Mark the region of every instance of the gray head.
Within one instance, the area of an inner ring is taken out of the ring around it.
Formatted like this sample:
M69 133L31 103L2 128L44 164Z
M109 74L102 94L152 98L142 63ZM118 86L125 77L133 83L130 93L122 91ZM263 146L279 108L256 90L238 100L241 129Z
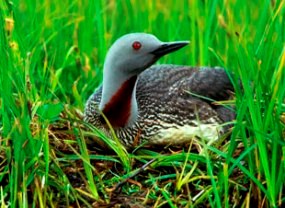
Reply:
M138 116L135 85L136 85L137 76L143 71L164 55L176 50L188 44L188 41L168 42L162 42L152 35L143 33L131 33L133 34L128 34L118 39L111 47L108 52L105 60L103 76L103 83L102 96L99 107L111 122L113 126L124 126L133 124L136 120ZM132 104L128 107L129 101ZM121 119L125 117L125 121Z
M112 73L123 73L123 75L128 77L136 75L140 73L147 68L164 55L177 50L189 43L189 41L163 42L157 39L154 35L143 33L132 33L123 36L114 43L109 50L105 61L104 70L112 70Z

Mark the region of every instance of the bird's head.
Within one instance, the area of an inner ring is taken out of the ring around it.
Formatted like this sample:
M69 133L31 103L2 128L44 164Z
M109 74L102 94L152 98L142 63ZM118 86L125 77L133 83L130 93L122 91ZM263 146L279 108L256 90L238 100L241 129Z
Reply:
M153 35L144 33L133 33L122 36L112 45L107 54L105 62L105 70L112 70L112 73L121 73L125 76L132 76L137 75L150 66L155 62L161 57L167 54L177 50L183 47L189 43L189 41L165 42L161 41Z

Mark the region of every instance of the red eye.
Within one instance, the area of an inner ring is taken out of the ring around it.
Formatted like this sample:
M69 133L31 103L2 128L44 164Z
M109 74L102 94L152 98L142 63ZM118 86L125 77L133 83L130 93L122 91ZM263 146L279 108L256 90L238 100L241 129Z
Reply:
M140 42L139 41L135 41L132 45L132 46L134 50L139 50L141 47L142 46Z

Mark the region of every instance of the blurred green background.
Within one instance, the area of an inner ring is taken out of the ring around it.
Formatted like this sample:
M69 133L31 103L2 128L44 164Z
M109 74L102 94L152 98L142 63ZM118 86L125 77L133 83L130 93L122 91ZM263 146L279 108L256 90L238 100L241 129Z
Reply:
M278 5L278 1L274 4L270 1L252 1L248 2L230 1L137 1L103 1L97 0L89 1L60 1L28 0L26 1L9 1L2 3L6 9L2 10L6 18L11 18L15 25L14 29L11 33L9 39L15 44L19 51L19 56L30 63L29 72L31 83L41 89L47 84L46 79L58 79L62 88L58 87L57 84L52 84L60 97L77 101L81 108L83 107L81 98L74 98L70 89L75 86L85 100L101 78L101 71L107 49L121 35L132 32L143 32L152 33L162 40L166 41L177 40L191 40L191 45L182 52L178 52L174 55L165 57L161 62L175 63L179 64L211 66L220 65L235 71L239 64L236 57L240 46L246 49L253 63L265 60L265 68L273 68L275 63L266 59L277 60L282 49L284 40L283 22L279 20L269 29L267 25L274 14L273 6ZM266 37L267 44L262 37L269 32L270 37ZM270 58L264 58L269 55L262 53L263 50L269 53ZM255 65L260 68L260 64ZM51 83L56 81L50 80Z
M122 165L124 170L135 171L138 165L122 162L123 156L145 164L150 157L165 158L156 164L153 168L174 167L173 174L160 170L161 177L170 178L168 183L152 180L159 175L147 175L139 180L149 192L144 203L157 207L164 205L172 207L194 207L198 206L227 207L241 206L276 207L284 205L284 141L285 51L285 4L283 0L260 0L256 1L238 0L160 0L154 1L122 0L0 0L0 83L1 87L0 138L0 195L1 207L53 207L73 205L91 207L94 201L108 204L113 199L107 195L107 188L127 177L129 172L120 171L116 174L108 167L102 170L96 166L96 161L110 161ZM137 156L130 153L126 156L118 155L109 156L89 150L91 146L86 145L82 128L77 124L81 122L80 115L84 108L84 103L101 81L104 58L109 47L121 35L133 32L143 32L155 34L161 41L190 40L191 44L182 50L161 59L158 63L167 63L200 66L221 66L233 73L233 80L236 90L236 97L233 101L236 105L237 117L230 141L218 149L210 148L205 156L183 153L175 155L161 154L150 152ZM183 192L180 188L186 186L190 180L203 192ZM130 197L141 191L128 185L122 191ZM72 183L71 177L79 177L85 188ZM239 155L233 155L239 143L244 146ZM210 179L208 184L203 183L203 179L195 180L203 174ZM83 168L72 173L70 166L77 170L75 166L83 162ZM243 90L238 86L238 82L242 82ZM200 164L193 166L193 160ZM238 177L233 173L237 169Z

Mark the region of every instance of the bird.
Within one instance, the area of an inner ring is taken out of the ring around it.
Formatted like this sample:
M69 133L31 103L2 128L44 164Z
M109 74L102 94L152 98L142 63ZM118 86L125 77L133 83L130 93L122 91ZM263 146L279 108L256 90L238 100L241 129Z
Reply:
M216 104L212 101L231 100L234 89L228 72L220 67L206 67L169 64L153 65L157 60L166 55L182 48L189 44L189 41L162 42L156 36L146 33L129 33L116 40L109 49L105 58L102 83L87 100L84 111L84 121L101 130L110 137L112 128L118 139L126 148L131 149L143 144L151 146L164 145L183 145L190 142L193 138L204 139L211 141L215 141L229 129L224 123L229 123L235 119L235 112L226 106Z

